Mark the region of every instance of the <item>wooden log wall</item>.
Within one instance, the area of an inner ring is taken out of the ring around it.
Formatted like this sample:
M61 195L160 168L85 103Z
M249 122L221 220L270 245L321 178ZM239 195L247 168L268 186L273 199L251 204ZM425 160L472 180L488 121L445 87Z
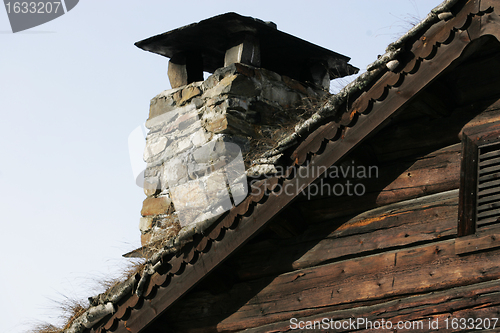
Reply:
M379 174L378 178L361 179L355 182L363 184L367 191L361 198L355 195L338 197L334 196L324 198L312 196L308 198L305 194L298 206L303 214L308 214L311 223L319 222L338 217L351 215L377 207L408 200L423 196L460 188L460 156L461 148L460 144L456 144L415 159L410 159L383 165L378 165ZM329 181L338 182L338 179L324 179L322 183L328 183Z
M205 292L200 292L189 295L178 304L165 318L176 332L182 331L189 325L188 332L217 332L238 331L246 328L257 327L278 322L289 322L290 318L324 317L347 308L356 308L369 306L394 299L402 299L414 295L424 295L433 291L446 290L445 297L456 296L450 289L490 281L499 288L500 284L499 249L462 255L455 254L455 238L434 243L347 260L282 274L272 279L263 278L234 285L229 292L216 295ZM427 307L432 307L434 300L428 299ZM192 312L197 314L196 323L192 321ZM380 317L385 318L383 314L376 312ZM366 309L360 308L359 314ZM470 300L467 306L472 306Z

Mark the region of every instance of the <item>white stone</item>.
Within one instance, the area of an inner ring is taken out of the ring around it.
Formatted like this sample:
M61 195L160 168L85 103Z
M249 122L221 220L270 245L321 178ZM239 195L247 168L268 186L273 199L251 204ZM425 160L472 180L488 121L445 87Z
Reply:
M185 182L188 178L188 173L187 164L184 156L177 156L172 158L164 163L162 171L164 178L165 176L166 183L168 183L171 188L178 185L183 182Z
M139 228L142 234L144 234L152 229L153 223L153 217L141 217L140 220L139 224Z
M190 112L194 110L196 110L196 106L193 104L187 104L187 105L179 108L175 108L174 110L167 112L151 119L147 120L145 125L147 128L151 128L155 127L159 125L167 124L172 121L172 119L176 116Z
M446 21L454 17L454 15L450 12L443 12L438 14L438 18L441 20L445 20Z
M207 207L208 203L206 193L203 182L199 180L193 180L181 185L172 187L170 189L170 194L175 208L177 212L187 209L198 209L202 208Z
M156 141L149 141L147 140L145 149L144 154L144 159L147 163L153 157L165 150L165 148L169 140L165 137L158 137L160 138L152 139Z
M387 67L390 71L394 71L399 65L399 61L397 60L393 60L389 61L386 65Z
M199 147L203 145L208 142L209 135L205 131L204 129L200 127L200 128L196 133L192 134L190 139L191 139L192 144L196 147Z
M230 203L230 201L226 181L225 171L220 169L210 173L202 179L206 184L208 200L209 200L211 206L214 206L219 203L221 199L226 200Z
M220 96L221 95L226 94L231 90L231 86L232 82L239 76L233 74L233 75L225 77L214 87L204 92L202 96L203 99L208 99Z
M182 139L178 139L177 142L177 153L181 153L192 147L193 145L190 137L185 137Z
M278 173L277 169L276 169L275 165L269 164L265 164L263 165L255 165L249 168L246 172L248 176L253 177L269 174L274 174Z

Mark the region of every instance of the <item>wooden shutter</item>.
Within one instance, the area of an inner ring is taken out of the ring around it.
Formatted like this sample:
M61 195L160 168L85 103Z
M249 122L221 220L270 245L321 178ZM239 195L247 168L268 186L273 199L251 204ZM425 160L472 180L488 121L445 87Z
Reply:
M459 205L458 236L465 236L475 233L477 229L483 228L495 224L500 225L500 122L494 122L477 126L469 129L463 132L462 141L462 153L461 176L459 199Z
M480 146L479 149L477 196L477 219L476 223L478 228L495 223L500 223L500 143L495 143L487 145Z

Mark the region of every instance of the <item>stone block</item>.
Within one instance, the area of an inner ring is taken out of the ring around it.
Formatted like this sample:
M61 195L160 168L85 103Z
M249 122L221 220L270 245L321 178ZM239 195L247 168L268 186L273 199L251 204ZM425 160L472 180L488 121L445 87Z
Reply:
M173 94L172 97L176 104L180 106L180 101L182 97L182 90L179 90Z
M244 112L248 111L249 107L249 101L244 99L238 98L236 98L232 97L234 98L229 98L225 101L226 109L228 109L240 111Z
M256 135L255 131L253 127L250 123L235 116L231 114L215 114L211 117L204 117L203 122L207 131L213 133L234 134L254 137Z
M245 76L240 74L232 75L231 76L225 77L214 87L208 90L203 93L202 98L207 99L213 98L217 96L231 94L229 95L233 95L253 97L258 95L259 91L257 87L251 78Z
M194 110L190 111L192 112L185 113L179 116L176 120L172 125L173 128L176 128L182 131L182 130L186 128L195 122L199 120L198 113Z
M255 77L257 80L264 81L278 82L281 81L281 75L272 71L262 68L260 68L255 70Z
M278 105L274 103L272 105L269 101L263 100L252 102L250 106L250 110L258 113L253 116L257 119L260 125L275 125L276 119L275 120L276 115L283 112L283 108Z
M237 205L245 199L248 193L248 188L246 183L246 179L243 181L238 183L232 184L230 185L232 197L235 205Z
M169 141L167 137L162 136L160 137L148 137L148 140L146 140L146 146L144 152L144 156L143 154L144 161L149 162L155 156L164 151Z
M184 153L184 155L179 155L168 160L163 164L162 175L164 178L163 182L169 184L170 188L186 182L188 178L187 157Z
M300 82L290 78L286 76L282 76L282 80L285 85L291 89L299 92L306 95L308 94L307 88L301 83Z
M172 143L168 145L162 153L156 156L154 162L162 164L167 163L172 161L169 161L175 157L184 156L193 146L189 136L183 136L185 137L175 138Z
M152 231L151 230L153 226L153 220L154 218L150 216L146 216L148 217L141 217L140 220L139 224L139 228L142 234L144 234L150 231Z
M207 199L206 192L203 182L199 180L193 180L181 185L170 187L170 193L175 209L179 214L182 210L195 209L201 209L200 212L209 204Z
M226 95L217 95L217 96L205 100L205 105L207 108L211 108L216 107L216 106L221 107L221 105L225 104L228 98L228 96Z
M150 102L149 119L152 119L170 111L174 110L177 106L176 102L175 101L172 96L173 95L167 96L162 96L153 98Z
M146 179L152 177L156 177L160 174L161 170L161 164L148 163L146 168L144 172L144 176Z
M191 52L187 55L181 54L177 54L172 57L169 61L168 70L167 72L170 83L173 88L181 87L193 82L199 81L203 81L203 63L201 55L195 52Z
M200 88L203 91L209 90L217 85L221 78L218 74L218 69L204 81L203 82Z
M221 80L226 77L237 74L242 74L248 77L254 77L255 73L255 68L245 64L239 63L235 63L228 66L220 68L217 69L213 74L217 82Z
M147 232L149 233L141 234L141 245L144 246L150 243L152 236L152 232Z
M220 133L227 129L228 125L228 122L225 114L216 114L211 117L204 119L204 126L207 131L213 133Z
M175 141L173 141L168 145L167 145L164 151L154 159L150 162L157 165L161 165L166 161L167 161L177 154L177 145ZM163 172L163 170L160 171Z
M174 88L180 87L188 84L188 78L187 67L185 63L175 63L171 60L170 59L168 66L167 74L170 82L171 87Z
M179 105L181 105L195 97L201 95L202 92L201 89L196 86L190 85L188 86L182 90L182 94L181 98L178 102Z
M309 67L310 75L312 79L312 82L319 87L325 89L323 90L329 91L330 85L330 75L326 67L320 64L316 63L317 64L314 64Z
M226 114L227 123L228 127L227 132L235 134L248 136L252 137L256 136L255 130L254 129L250 123L246 121L234 116L230 114Z
M263 89L261 96L265 99L275 102L284 107L290 107L297 103L302 99L299 93L290 90L283 86L270 85Z
M236 63L231 66L234 66L235 73L239 73L251 78L255 76L255 71L257 70L253 68L241 63Z
M188 173L189 177L191 180L201 178L205 176L212 171L212 164L210 163L198 163L194 161L190 161L188 164Z
M214 157L214 147L215 143L216 142L212 141L199 147L192 152L192 155L194 163L201 164L208 164Z
M204 104L204 100L200 98L196 97L191 100L191 104L193 104L194 105L196 109L200 109Z
M195 147L199 147L207 143L210 139L211 135L208 133L202 128L200 128L197 132L193 133L190 137L190 139L192 143Z
M141 212L141 216L150 216L163 214L167 214L171 213L171 202L172 202L170 198L166 196L156 197L149 197L144 200L143 205Z
M156 194L160 191L160 186L159 182L158 177L149 177L144 179L144 186L143 184L144 193L148 196L152 196Z
M232 65L216 69L214 73L212 74L216 77L217 81L219 81L226 77L234 75L238 73L237 69L237 65L239 64L232 64Z
M213 171L203 178L207 191L207 197L210 209L211 210L221 205L225 210L231 209L231 203L227 186L226 176L223 169Z
M202 216L199 209L185 209L178 212L179 221L182 228L188 225L194 223L199 222L201 221L199 217Z
M258 39L250 35L246 35L241 42L234 46L228 49L225 54L224 67L228 66L234 63L241 63L257 67L260 67L261 63L260 58L260 47Z
M193 147L193 144L190 137L188 136L181 139L178 139L176 143L177 143L177 153L181 153Z
M172 137L174 141L179 143L181 140L188 139L191 141L191 137L197 133L202 127L200 121L196 121L187 128L186 128L181 131L179 130L171 134L169 137Z
M179 115L185 113L186 111L190 111L195 110L194 106L190 104L187 105L179 108L175 108L170 111L160 115L153 118L151 117L147 120L145 124L147 128L151 129L168 124L169 124L175 120Z
M259 165L255 165L249 168L246 172L249 177L253 177L257 178L266 175L270 175L277 174L278 172L275 165L271 164L261 164Z
M232 75L232 76L224 78L215 85L212 88L208 89L203 93L202 98L206 100L214 98L219 97L223 94L227 94L227 92L232 82L236 77L236 75Z

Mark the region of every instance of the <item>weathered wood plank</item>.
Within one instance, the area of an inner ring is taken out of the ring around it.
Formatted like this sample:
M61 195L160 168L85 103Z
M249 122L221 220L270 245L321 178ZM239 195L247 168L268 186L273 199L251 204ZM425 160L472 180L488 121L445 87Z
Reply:
M326 318L336 321L361 318L371 321L391 321L395 326L400 321L418 321L422 320L425 324L423 332L428 329L429 318L434 323L437 319L442 332L446 326L445 318L483 318L489 318L498 317L500 301L500 280L491 281L414 296L406 297L373 305L363 306L356 305L352 308L338 311L331 311L308 317L298 317L292 314L289 316L304 322L308 321L313 322ZM244 333L271 332L289 332L291 324L290 320L280 322L245 330ZM349 332L350 330L335 329L334 332ZM300 332L309 332L307 329ZM397 330L401 332L406 330Z
M477 179L478 175L477 171L478 155L478 147L466 133L462 138L462 157L460 173L459 215L458 220L458 236L464 236L469 235L474 233L476 229L476 216L477 212L476 208L477 196Z
M498 179L500 179L500 172L498 173L497 173L486 175L479 177L479 181L481 182L493 180Z
M485 227L490 226L494 227L494 224L496 224L500 223L500 217L498 217L494 216L496 217L491 217L483 219L477 222L477 227L482 229L483 231Z
M477 214L478 219L482 219L484 218L496 216L496 217L500 217L500 208L498 209L493 209L481 212L482 213Z
M465 254L484 250L489 249L500 247L500 227L484 231L479 231L475 234L464 237L458 238L455 243L455 254Z
M266 240L248 245L227 263L237 272L240 279L247 280L309 267L334 260L341 260L347 256L366 254L425 241L430 241L456 234L456 225L458 210L458 190L447 192L393 204L378 208L351 218L346 221L340 219L311 226L300 236L287 241Z
M431 194L457 189L460 183L460 145L456 144L438 151L406 164L387 165L379 167L379 178L351 180L351 183L360 183L365 186L366 192L362 197L354 196L337 196L325 197L317 196L320 199L314 200L316 196L311 196L309 193L304 193L297 205L304 216L308 216L308 220L313 223L319 222L338 217L359 213L374 208ZM324 194L332 194L325 190L332 189L339 180L330 178L317 185L321 189L325 186Z
M500 201L500 195L493 195L495 196L490 196L484 197L479 199L478 202L480 205L485 204L491 202L496 202Z
M493 157L500 156L500 152L499 150L495 150L481 155L481 160L485 160L486 161L480 163L481 167L482 166L484 165L497 163L498 159L499 158L495 158L491 160L486 160L485 159Z
M500 167L497 165L492 165L494 166L487 167L483 169L479 169L479 171L480 175L489 174L491 173L500 171Z
M496 186L500 186L500 178L499 180L495 180L482 183L481 182L478 186L479 190L480 190L491 187Z
M289 319L292 314L299 316L307 316L321 313L340 305L416 294L456 287L500 278L500 268L497 263L500 259L500 250L496 249L485 253L476 253L465 256L456 256L455 251L455 240L449 240L430 245L389 252L321 266L281 275L275 278L236 285L229 293L210 297L206 295L190 295L180 302L169 316L170 320L184 327L189 320L190 311L197 313L199 322L209 326L210 318L217 318L217 331L231 331L268 324Z
M485 167L493 165L500 164L500 157L488 159L486 160L484 155L487 155L485 154L480 157L479 167ZM496 152L499 157L500 155L500 151L496 150L498 151L494 151L495 154Z
M496 187L497 188L485 189L487 190L482 190L479 194L480 197L485 197L494 194L500 193L500 188Z
M478 206L478 212L480 212L493 209L496 208L500 208L500 202L498 201L490 203L486 204L485 204Z
M466 132L470 130L475 127L485 126L488 124L494 123L500 121L500 100L495 100L493 101L483 101L486 105L481 106L480 104L478 107L477 103L468 107L469 111L467 111L474 113L478 110L486 109L477 115L470 121L466 124L462 130L462 132ZM462 134L460 134L459 138L462 138ZM488 104L490 104L489 106L485 106Z

